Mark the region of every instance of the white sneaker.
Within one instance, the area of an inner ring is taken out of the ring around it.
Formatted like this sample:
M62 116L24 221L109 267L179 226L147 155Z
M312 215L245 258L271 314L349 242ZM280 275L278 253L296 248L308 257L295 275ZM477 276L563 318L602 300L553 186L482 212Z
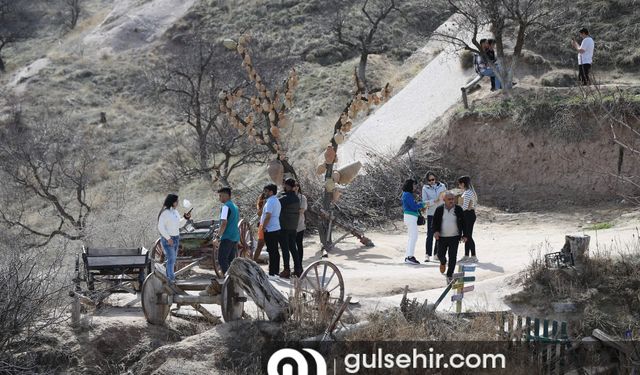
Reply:
M457 262L462 263L469 261L469 257L468 256L464 256Z
M430 262L430 259L431 257L427 255L425 259L425 263Z
M279 276L277 275L268 275L268 279L272 281L275 281L279 280Z
M475 256L473 256L469 258L469 261L473 263L474 263L478 262L478 258Z

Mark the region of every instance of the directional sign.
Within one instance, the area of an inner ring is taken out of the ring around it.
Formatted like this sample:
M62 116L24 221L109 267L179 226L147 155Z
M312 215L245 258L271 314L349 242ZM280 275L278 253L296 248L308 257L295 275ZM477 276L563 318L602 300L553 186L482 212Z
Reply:
M469 292L474 290L474 285L470 285L472 286L467 286L463 288L462 289L460 292L463 293Z
M451 301L454 302L458 301L462 301L464 295L462 294L455 294L451 296Z
M459 289L463 288L464 284L462 283L457 283L453 285L452 288L455 289Z
M462 267L462 271L465 272L474 272L476 268L476 266L474 265L463 265Z
M469 277L464 277L463 280L465 282L469 282L474 281L476 280L475 276L467 276Z
M464 272L460 272L458 273L454 273L452 276L453 279L458 279L464 277Z

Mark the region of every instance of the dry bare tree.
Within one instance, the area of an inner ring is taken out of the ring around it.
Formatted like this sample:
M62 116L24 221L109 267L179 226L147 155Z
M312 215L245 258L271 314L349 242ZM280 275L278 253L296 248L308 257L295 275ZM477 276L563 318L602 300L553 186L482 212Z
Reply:
M562 12L562 8L558 0L445 0L457 16L458 29L454 28L434 34L436 38L447 41L462 49L479 54L483 59L487 61L503 84L503 88L507 93L512 86L513 76L515 69L521 58L527 35L541 28L552 27L553 23ZM491 32L496 43L496 51L497 63L493 63L481 47L479 42L485 32ZM506 41L513 41L511 51L507 51Z
M270 162L268 169L272 180L280 184L286 172L297 179L296 171L287 156L285 129L289 124L289 112L293 104L293 97L298 80L297 72L293 68L282 84L270 88L255 68L248 45L250 37L242 36L238 41L227 39L224 43L227 48L236 51L242 60L242 65L252 85L245 89L239 88L219 93L220 109L226 114L233 127L237 129L253 143L266 145L275 159ZM385 87L366 91L358 78L357 72L353 72L356 85L353 96L343 110L335 124L324 153L324 163L318 167L317 171L324 176L324 192L322 200L318 205L310 205L308 212L316 216L320 224L320 237L325 251L330 251L337 241L332 240L332 231L334 227L340 227L366 245L372 244L365 234L347 221L342 221L334 215L333 206L340 196L340 192L336 187L340 177L333 168L337 160L336 154L338 146L345 140L345 136L351 129L353 121L359 113L383 102L388 99L391 89L388 83Z
M368 83L366 75L366 71L369 55L374 54L381 54L389 50L390 41L385 29L385 24L394 12L398 12L397 0L341 0L329 2L328 7L335 11L331 25L337 41L348 48L359 53L359 62L357 71L359 82L364 85L363 90L367 90Z
M76 27L79 17L81 13L81 0L64 0L64 4L68 17L66 24L69 29L73 29Z
M87 193L95 171L96 162L100 154L98 148L93 146L92 139L95 135L87 136L77 129L77 125L64 118L44 112L32 114L24 114L17 108L7 121L3 121L0 127L0 136L3 140L0 146L0 177L3 182L0 192L0 222L13 229L19 230L34 241L32 245L42 246L47 244L55 237L60 236L70 240L79 240L83 238L83 231L92 212L91 202Z
M33 14L30 9L30 2L10 0L0 0L0 72L5 71L5 63L2 57L2 51L5 47L29 37L34 32L34 28L32 24L34 20Z
M187 50L183 56L166 65L155 82L161 97L172 106L178 117L191 129L192 138L178 140L178 147L168 161L171 167L166 170L173 175L168 176L174 183L200 175L204 180L217 182L225 186L229 186L229 176L240 166L255 163L262 163L267 150L260 145L250 142L235 128L231 126L228 119L220 110L218 95L220 91L231 88L239 90L242 86L241 81L233 78L234 74L225 68L229 63L221 46L215 45L197 37L189 42Z

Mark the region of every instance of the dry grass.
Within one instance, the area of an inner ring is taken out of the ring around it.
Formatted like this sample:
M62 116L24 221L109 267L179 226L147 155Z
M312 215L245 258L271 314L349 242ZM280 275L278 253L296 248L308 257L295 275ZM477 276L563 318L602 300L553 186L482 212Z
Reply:
M615 242L608 248L592 251L589 258L573 272L547 268L541 254L549 251L542 249L522 274L523 291L510 297L510 301L519 305L537 309L544 313L550 313L552 302L573 302L578 306L578 312L567 315L566 317L576 336L590 335L594 328L599 328L608 333L622 337L627 330L637 331L640 327L640 298L637 291L640 290L640 276L637 271L640 267L640 241L637 236L634 240L624 244Z

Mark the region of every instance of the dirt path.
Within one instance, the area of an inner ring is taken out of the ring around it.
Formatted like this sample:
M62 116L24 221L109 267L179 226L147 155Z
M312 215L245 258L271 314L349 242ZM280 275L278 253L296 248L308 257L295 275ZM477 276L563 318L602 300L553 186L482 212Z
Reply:
M523 213L511 214L481 209L474 233L479 261L477 265L475 291L465 295L464 310L506 310L510 308L503 302L503 297L516 291L518 287L513 283L515 276L529 264L532 258L561 249L566 234L585 233L591 236L591 251L610 249L612 244L621 243L637 240L640 223L640 213L623 213L609 210L598 212L582 211L572 215ZM403 263L406 239L402 223L397 223L398 230L388 233L368 233L376 245L368 250L355 241L348 241L340 244L340 248L332 253L329 259L339 267L344 277L347 293L361 300L361 310L381 309L392 305L398 306L404 286L409 285L410 297L434 302L445 288L445 279L439 272L437 263L425 263L415 266ZM305 266L318 259L317 244L309 242L305 254ZM416 256L420 261L424 260L426 234L422 230L416 250ZM614 228L596 231L582 229L603 221L613 224ZM440 305L438 310L450 310L453 306L448 295ZM463 244L458 250L458 260L464 255Z

